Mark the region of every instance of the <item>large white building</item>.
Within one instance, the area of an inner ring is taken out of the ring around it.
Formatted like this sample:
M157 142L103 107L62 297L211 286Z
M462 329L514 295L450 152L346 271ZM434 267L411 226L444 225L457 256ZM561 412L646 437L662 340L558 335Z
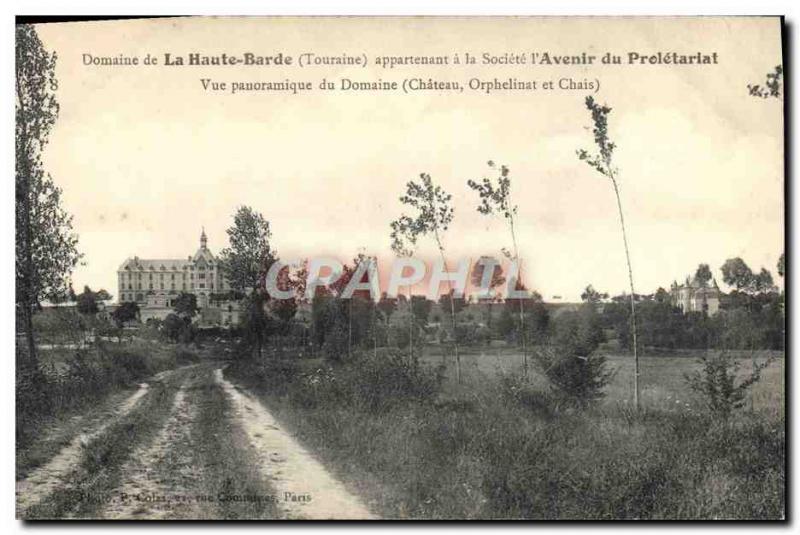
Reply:
M223 273L220 262L208 248L207 237L203 229L200 238L200 246L194 254L182 259L143 259L136 256L126 259L118 270L118 294L120 303L127 302L136 302L140 308L141 320L145 321L150 318L162 318L172 311L173 301L181 292L192 293L197 297L197 304L204 312L203 316L208 319L218 316L218 321L210 320L215 323L229 324L238 322L238 306L234 303L222 301L219 297L223 294L230 292L231 288Z

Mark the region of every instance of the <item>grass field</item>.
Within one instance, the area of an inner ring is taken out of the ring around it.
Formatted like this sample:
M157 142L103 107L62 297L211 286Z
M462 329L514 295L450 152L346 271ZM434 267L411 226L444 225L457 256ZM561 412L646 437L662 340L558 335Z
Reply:
M640 356L640 402L644 408L673 411L690 409L697 410L700 402L687 386L684 375L700 368L697 359L701 356L701 351L686 351L677 356L666 354ZM484 350L473 348L462 348L460 353L462 384L458 386L455 360L448 347L429 347L424 350L422 361L432 365L445 365L445 392L457 397L495 381L501 374L520 371L524 368L522 354L515 348L491 348ZM771 355L777 357L762 374L762 379L751 389L748 409L766 412L774 416L783 416L785 383L784 360L779 352L757 351L755 355L757 362L762 362ZM633 403L633 381L634 365L632 355L607 354L608 364L614 374L606 390L605 406L623 405ZM736 354L740 364L740 375L745 376L752 368L752 358L741 351ZM546 388L546 381L537 372L529 355L528 362L530 373L539 378L542 388Z

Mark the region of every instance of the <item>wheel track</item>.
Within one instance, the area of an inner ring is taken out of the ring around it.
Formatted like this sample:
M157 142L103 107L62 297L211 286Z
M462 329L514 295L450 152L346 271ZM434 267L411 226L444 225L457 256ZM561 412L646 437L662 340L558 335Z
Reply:
M186 444L192 423L196 418L196 406L189 404L186 394L188 380L184 380L174 398L168 419L153 440L138 446L121 470L121 485L113 494L117 496L98 516L107 519L128 519L145 518L149 520L159 520L171 518L202 518L202 514L191 501L183 501L179 497L190 497L194 493L186 489L198 478L198 470L192 461L191 451L181 447L173 448L176 444ZM146 499L158 496L158 500Z
M80 433L67 445L45 464L33 470L23 479L16 482L16 512L18 519L27 510L36 505L62 485L79 464L83 449L87 445L95 438L105 432L111 425L131 412L148 392L149 387L148 383L141 383L137 391L124 400L116 410L111 418L89 433Z

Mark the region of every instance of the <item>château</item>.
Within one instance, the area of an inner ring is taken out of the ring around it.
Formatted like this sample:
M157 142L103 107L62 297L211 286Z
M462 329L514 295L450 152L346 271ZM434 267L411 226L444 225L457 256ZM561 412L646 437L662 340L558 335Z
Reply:
M201 319L206 322L225 324L235 324L238 320L238 304L229 299L231 288L224 274L220 260L214 255L208 247L207 237L203 228L200 238L200 245L194 254L182 259L144 259L137 256L127 258L118 269L118 294L120 303L127 302L138 303L142 322L152 318L162 319L172 312L174 301L181 293L190 293L196 296L197 304L201 311Z

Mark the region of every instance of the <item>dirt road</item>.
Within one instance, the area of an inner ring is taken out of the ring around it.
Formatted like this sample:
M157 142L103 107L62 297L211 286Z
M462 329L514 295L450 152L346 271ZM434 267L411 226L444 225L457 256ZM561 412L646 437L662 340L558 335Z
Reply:
M135 390L117 396L74 421L65 430L56 426L38 442L39 447L53 452L36 466L19 471L17 486L17 518L188 519L375 519L361 499L347 490L324 466L272 417L268 409L253 396L226 380L219 363L204 363L163 373Z

